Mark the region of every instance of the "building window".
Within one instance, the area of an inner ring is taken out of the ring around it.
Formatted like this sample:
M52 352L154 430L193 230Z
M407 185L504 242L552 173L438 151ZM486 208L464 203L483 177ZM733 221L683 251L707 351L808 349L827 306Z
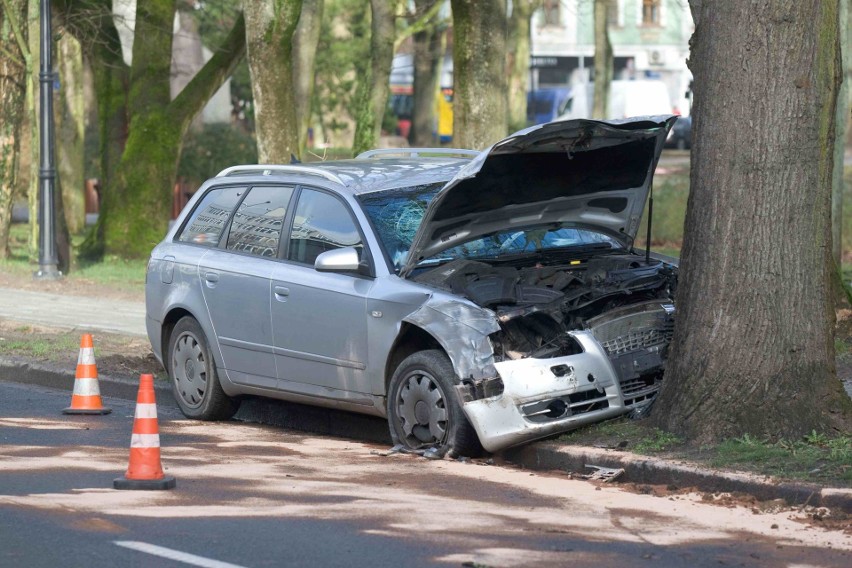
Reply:
M561 0L545 0L542 7L543 13L543 26L561 26L561 18L560 9Z
M642 0L642 25L661 25L661 0Z

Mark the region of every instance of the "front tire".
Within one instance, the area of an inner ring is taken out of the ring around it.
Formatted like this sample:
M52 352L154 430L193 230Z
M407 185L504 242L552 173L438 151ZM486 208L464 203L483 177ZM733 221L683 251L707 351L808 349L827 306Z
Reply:
M201 420L228 420L238 411L240 401L227 396L221 388L215 364L205 335L199 323L193 317L187 316L178 321L171 333L168 351L168 369L174 396L182 412L186 417Z
M411 450L434 448L442 455L448 453L474 457L483 454L483 449L475 431L465 416L458 402L453 383L454 370L447 356L442 351L428 350L414 353L401 362L391 378L387 400L387 409L391 437L394 443Z

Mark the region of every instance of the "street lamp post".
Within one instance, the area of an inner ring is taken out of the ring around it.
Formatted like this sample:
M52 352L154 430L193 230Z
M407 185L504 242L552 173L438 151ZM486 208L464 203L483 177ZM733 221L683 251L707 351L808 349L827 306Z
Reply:
M56 173L54 151L53 89L54 77L52 62L52 41L50 0L41 0L40 36L41 46L39 79L40 83L40 122L39 219L40 223L39 246L39 268L33 278L54 280L63 277L57 265L54 194L56 186Z

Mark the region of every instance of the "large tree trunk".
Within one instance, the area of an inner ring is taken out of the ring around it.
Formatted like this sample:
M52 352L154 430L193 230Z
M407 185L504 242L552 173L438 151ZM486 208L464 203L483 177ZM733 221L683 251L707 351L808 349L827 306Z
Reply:
M5 0L0 11L0 259L9 258L9 230L11 222L12 202L18 176L18 159L23 120L27 78L27 28L26 24L27 0Z
M311 124L312 104L315 81L315 67L316 53L320 35L324 4L324 0L302 0L301 15L293 39L294 80L300 155L304 153L307 143L307 134Z
M393 56L395 33L394 21L396 2L392 0L371 0L371 37L370 64L368 69L358 77L358 93L356 97L356 124L353 145L353 155L376 147L381 131L381 126L387 104L389 92L389 79Z
M259 163L289 163L292 156L300 156L299 135L294 84L293 39L300 15L302 0L286 0L279 2L272 0L249 0L243 2L246 23L247 57L250 70L255 113L255 123Z
M482 149L504 138L507 133L507 83L505 63L507 24L505 0L452 0L454 43L454 91L453 110L454 114L453 131L454 145L465 148Z
M440 32L436 26L429 26L413 35L414 55L413 53L414 67L412 119L412 125L409 137L411 144L416 147L426 147L433 146L435 123L435 98L438 92L439 70L442 56L441 49ZM414 5L417 14L423 14L431 10L438 0L415 0Z
M609 0L594 0L595 55L594 60L594 91L592 117L598 119L607 118L609 102L610 89L613 73L613 53L608 31L608 24Z
M81 255L97 258L105 253L131 258L145 257L166 232L171 211L172 191L184 135L190 123L233 70L244 54L246 47L244 18L240 16L228 36L212 57L174 99L170 101L171 42L176 0L138 0L132 66L128 75L126 66L119 62L121 53L109 0L58 0L67 27L80 41L93 64L97 96L101 148L102 200L98 223L82 247Z
M61 88L57 109L57 171L62 183L62 195L67 226L70 233L77 234L81 233L85 227L84 149L85 135L85 102L83 92L83 65L82 52L79 42L70 35L65 34L58 42L58 51L57 64Z
M831 255L831 185L834 141L836 100L842 73L838 36L838 0L815 2L784 2L703 3L697 13L690 63L695 80L694 128L691 179L677 301L675 336L663 389L653 413L658 424L699 444L747 434L770 439L796 439L809 432L849 432L852 427L852 403L836 377L833 344L834 313L830 287Z
M527 94L530 89L529 67L530 61L530 23L532 14L541 4L541 0L513 0L512 11L508 29L509 80L508 97L509 119L510 129L515 130L525 127L527 123Z

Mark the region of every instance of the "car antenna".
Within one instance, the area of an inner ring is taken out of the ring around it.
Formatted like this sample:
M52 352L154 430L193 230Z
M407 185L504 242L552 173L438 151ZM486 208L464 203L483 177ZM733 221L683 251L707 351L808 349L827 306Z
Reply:
M653 181L650 186L648 209L647 235L646 238L646 252L645 256L646 264L650 264L650 256L651 238L652 230L653 208Z

